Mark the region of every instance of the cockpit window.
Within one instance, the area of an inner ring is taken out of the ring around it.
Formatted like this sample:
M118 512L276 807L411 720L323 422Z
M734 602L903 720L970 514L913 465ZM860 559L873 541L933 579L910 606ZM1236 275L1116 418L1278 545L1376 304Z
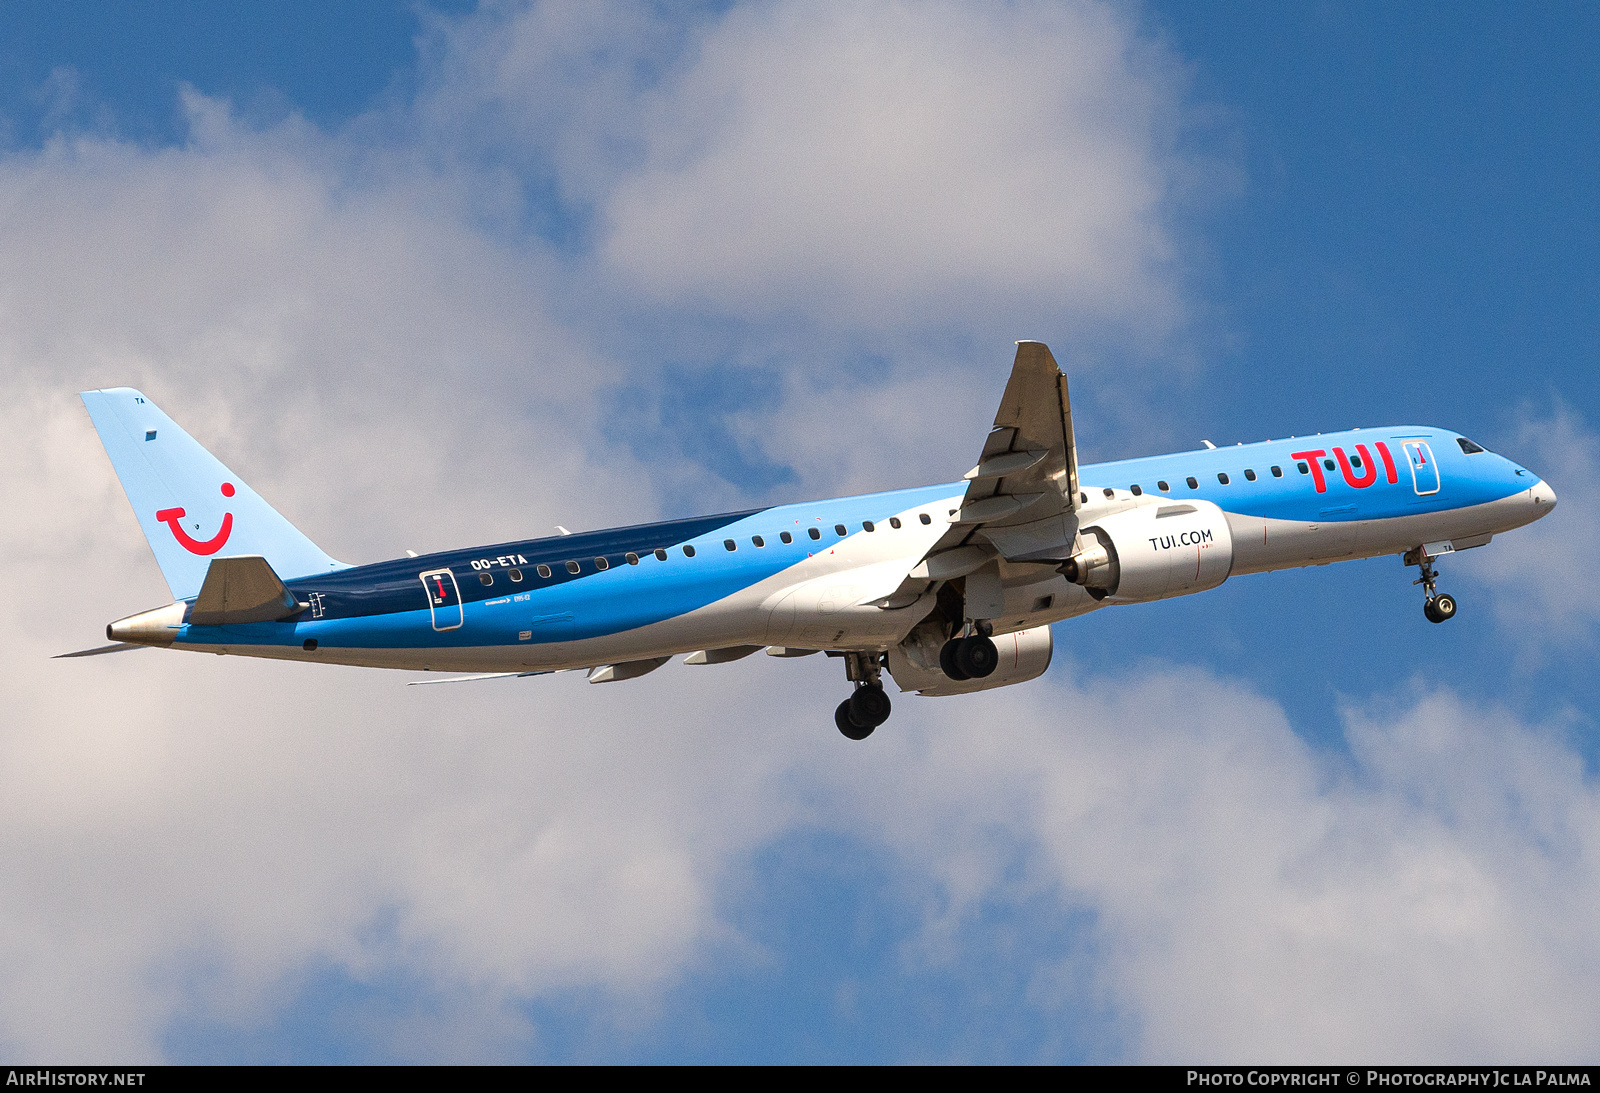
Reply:
M1487 451L1483 447L1464 437L1458 437L1457 442L1463 452L1467 455L1481 453Z

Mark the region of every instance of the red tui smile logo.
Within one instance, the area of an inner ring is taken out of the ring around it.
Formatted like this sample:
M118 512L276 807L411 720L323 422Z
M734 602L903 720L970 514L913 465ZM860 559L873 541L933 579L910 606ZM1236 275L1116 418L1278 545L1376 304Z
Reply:
M232 533L233 513L225 513L218 534L210 540L200 541L193 538L185 531L179 522L186 514L184 509L180 507L156 511L156 520L167 523L175 538L186 550L197 555L206 556L214 554L223 547ZM224 482L220 488L224 497L233 497L236 491L234 485Z

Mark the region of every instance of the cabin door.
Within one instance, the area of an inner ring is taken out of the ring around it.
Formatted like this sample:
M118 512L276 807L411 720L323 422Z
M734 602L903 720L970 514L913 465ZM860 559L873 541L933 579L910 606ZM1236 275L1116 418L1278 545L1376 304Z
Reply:
M432 626L435 631L445 631L461 627L463 623L463 611L460 594L453 572L449 568L421 573L420 578L427 592L432 620Z
M1413 480L1415 492L1419 495L1430 495L1438 492L1440 488L1440 479L1438 469L1428 444L1422 441L1406 441L1404 447Z

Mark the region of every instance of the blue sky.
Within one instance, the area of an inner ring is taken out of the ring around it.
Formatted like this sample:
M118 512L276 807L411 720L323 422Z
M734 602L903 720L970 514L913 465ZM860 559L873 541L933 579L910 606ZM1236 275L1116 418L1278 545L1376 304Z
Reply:
M245 16L199 4L8 5L0 68L0 310L10 429L31 453L4 486L85 581L12 603L11 663L89 644L105 621L158 603L161 586L71 393L136 382L336 555L360 561L428 548L952 478L972 462L1018 337L1045 337L1070 373L1084 458L1111 458L1382 422L1455 428L1545 475L1562 500L1551 519L1442 566L1461 618L1434 628L1395 558L1242 579L1200 596L1096 614L1057 627L1057 661L1043 682L967 700L903 700L870 751L846 749L826 721L840 683L823 660L664 671L616 690L537 680L420 696L382 674L138 655L58 665L28 683L1 744L16 782L0 853L16 881L0 912L0 1043L9 1057L52 1060L1057 1061L1359 1058L1593 1060L1600 867L1594 537L1600 229L1600 15L1586 5L711 6L260 4ZM12 567L64 563L22 526L0 545ZM1455 975L1489 985L1463 1003Z

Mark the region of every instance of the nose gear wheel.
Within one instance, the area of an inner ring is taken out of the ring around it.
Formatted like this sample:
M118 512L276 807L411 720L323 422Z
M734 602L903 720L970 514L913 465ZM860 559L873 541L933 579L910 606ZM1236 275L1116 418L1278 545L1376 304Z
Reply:
M1424 614L1429 622L1440 623L1453 619L1457 612L1457 603L1450 594L1436 592L1438 574L1433 565L1433 557L1427 554L1425 547L1418 547L1406 554L1403 559L1407 565L1418 565L1421 576L1412 583L1422 585L1425 593Z
M1425 615L1431 622L1440 623L1448 620L1455 615L1457 608L1455 600L1449 594L1440 594L1425 601L1424 610Z

